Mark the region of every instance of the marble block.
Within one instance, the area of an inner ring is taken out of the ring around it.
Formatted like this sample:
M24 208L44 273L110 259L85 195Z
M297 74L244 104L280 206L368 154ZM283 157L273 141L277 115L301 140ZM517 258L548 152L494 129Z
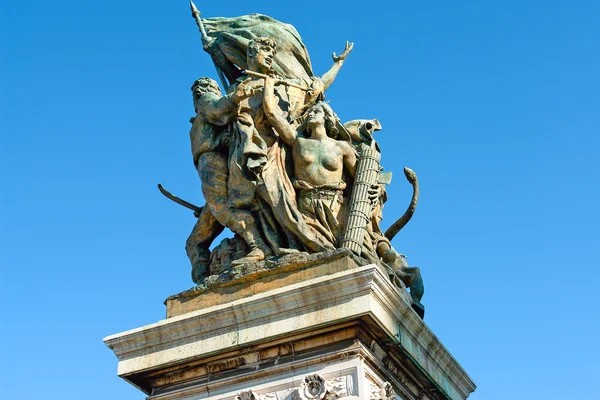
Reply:
M176 295L167 300L168 318L153 324L107 337L103 340L118 358L118 375L148 394L148 399L288 399L453 399L466 399L476 387L467 374L410 306L410 296L393 285L377 265L358 266L350 257L342 255L305 266L296 265L235 284Z

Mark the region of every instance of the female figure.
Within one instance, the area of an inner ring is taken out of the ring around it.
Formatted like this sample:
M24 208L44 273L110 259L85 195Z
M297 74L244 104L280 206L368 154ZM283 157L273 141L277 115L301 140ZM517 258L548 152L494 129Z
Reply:
M265 81L263 106L266 117L284 142L292 148L292 154L294 170L294 178L292 182L297 194L297 205L307 224L315 229L335 247L337 247L343 225L341 219L345 215L341 211L344 205L343 191L346 185L343 179L345 171L354 177L356 162L355 151L349 142L337 140L336 116L325 102L318 102L307 110L305 123L297 130L283 117L277 111L273 79L267 77Z

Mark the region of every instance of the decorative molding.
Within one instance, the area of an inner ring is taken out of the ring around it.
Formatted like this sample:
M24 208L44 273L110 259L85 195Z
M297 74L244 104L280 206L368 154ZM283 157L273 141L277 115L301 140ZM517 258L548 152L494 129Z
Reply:
M235 400L262 400L262 398L256 393L255 393L251 390L246 390L248 391L243 391L238 394L235 398Z
M351 374L343 376L340 376L330 379L327 381L330 393L334 393L337 397L341 398L349 396L356 396L354 385L354 375Z
M353 375L338 376L327 380L321 375L316 373L305 376L301 383L298 387L292 388L266 393L261 396L261 400L334 400L356 395L353 384Z
M143 327L109 337L104 340L119 358L118 375L150 394L153 390L192 378L192 374L207 375L205 360L211 359L210 368L216 367L223 354L234 349L237 357L252 346L265 345L280 338L309 334L316 324L320 328L359 321L371 321L381 328L375 332L377 341L388 343L380 351L389 352L389 361L383 365L391 367L393 363L413 367L412 363L398 358L404 350L423 370L414 372L417 376L428 375L449 399L464 400L475 387L467 374L453 359L441 343L396 292L386 276L374 264L342 271L275 289L246 298L177 316ZM174 366L186 366L191 362L198 366L196 371L185 371L185 376L171 375ZM398 394L406 397L399 381L393 383L398 386ZM362 398L370 396L368 388L366 393L359 393ZM242 372L246 367L232 365ZM162 373L150 375L150 370ZM247 359L247 365L256 363ZM268 312L277 309L276 315ZM408 374L407 383L412 381Z
M370 400L397 400L392 385L388 382L384 382L381 386L377 386L374 382L370 381L369 380L371 392Z
M261 396L263 400L290 400L295 397L294 396L297 390L296 388L287 388L289 389L282 390L266 393Z

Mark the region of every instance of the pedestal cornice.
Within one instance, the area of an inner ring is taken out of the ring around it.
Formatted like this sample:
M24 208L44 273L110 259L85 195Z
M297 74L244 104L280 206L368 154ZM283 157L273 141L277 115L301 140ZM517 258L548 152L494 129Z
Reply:
M249 368L254 364L257 370L276 359L264 353L280 344L306 342L305 350L356 339L368 347L380 364L391 370L400 365L408 366L407 372L418 384L442 395L434 398L465 399L476 386L438 339L411 308L409 298L402 295L377 266L367 265L316 277L233 301L177 316L140 328L107 337L105 342L115 353L119 360L118 375L149 393L157 382L165 384L180 384L174 380L168 383L160 380L164 374L197 368L197 374L183 379L182 383L203 376L206 384L210 381L209 364L223 361L223 371L228 369L227 359L234 364L238 362ZM302 350L296 350L299 359Z

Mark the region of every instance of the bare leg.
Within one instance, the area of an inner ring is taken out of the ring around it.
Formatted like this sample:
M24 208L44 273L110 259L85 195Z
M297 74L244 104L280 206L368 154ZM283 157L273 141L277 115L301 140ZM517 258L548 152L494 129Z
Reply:
M212 214L207 206L205 206L196 223L191 233L186 242L186 251L192 265L192 279L196 284L200 284L205 277L209 275L207 269L210 262L210 253L209 248L215 238L222 232L224 228L216 219Z
M208 152L201 155L199 161L199 173L202 183L202 191L211 212L219 222L244 239L249 247L250 253L240 261L236 259L235 263L258 261L264 259L266 255L271 254L271 250L265 243L256 226L255 220L251 212L247 210L232 208L228 200L228 160L224 155L214 152Z

